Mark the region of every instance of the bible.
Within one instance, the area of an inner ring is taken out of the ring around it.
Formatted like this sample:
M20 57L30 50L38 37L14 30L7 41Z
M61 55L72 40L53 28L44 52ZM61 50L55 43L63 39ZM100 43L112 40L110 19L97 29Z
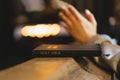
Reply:
M82 45L68 44L42 44L40 45L34 49L33 48L32 55L35 57L75 57L86 56L88 57L93 56L91 57L96 56L100 56L101 54L101 49L100 45L93 44L89 45Z

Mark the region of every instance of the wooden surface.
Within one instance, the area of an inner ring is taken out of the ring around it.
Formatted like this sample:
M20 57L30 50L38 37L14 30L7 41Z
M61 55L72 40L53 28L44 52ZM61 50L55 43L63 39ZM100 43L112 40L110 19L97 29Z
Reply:
M0 80L110 80L111 78L110 74L101 69L95 65L90 61L86 59L82 60L80 60L77 62L72 58L34 58L30 60L23 63L17 65L13 67L11 67L2 71L0 71ZM87 65L86 63L87 61Z

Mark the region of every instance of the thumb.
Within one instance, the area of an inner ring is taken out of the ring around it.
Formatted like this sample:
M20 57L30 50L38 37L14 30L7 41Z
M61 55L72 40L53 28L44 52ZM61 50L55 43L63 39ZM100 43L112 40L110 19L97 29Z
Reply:
M97 24L97 23L93 14L87 9L85 10L85 14L87 18L90 22L96 26Z

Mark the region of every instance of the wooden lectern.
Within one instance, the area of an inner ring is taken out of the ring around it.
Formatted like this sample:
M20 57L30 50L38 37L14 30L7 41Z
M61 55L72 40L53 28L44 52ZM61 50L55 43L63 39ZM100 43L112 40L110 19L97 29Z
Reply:
M25 62L14 66L1 71L0 72L0 80L111 80L111 76L110 73L107 72L102 69L96 65L91 61L86 58L82 58L84 59L84 61L80 60L78 62L73 58L68 57L66 58L34 58Z

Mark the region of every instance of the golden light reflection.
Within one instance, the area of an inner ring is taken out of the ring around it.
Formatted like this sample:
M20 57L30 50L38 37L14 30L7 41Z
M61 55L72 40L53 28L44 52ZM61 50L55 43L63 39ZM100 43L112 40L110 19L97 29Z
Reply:
M51 46L46 47L49 49L50 49L53 47Z
M55 49L59 47L56 45L51 46L53 45L51 45L46 48L51 49Z
M57 44L56 46L53 46L54 49L58 48Z
M50 75L51 75L62 66L65 62L63 59L63 61L58 59L57 61L57 58L54 62L54 60L49 60L49 63L48 61L44 61L37 64L35 69L37 69L35 70L39 73L37 74L41 77L38 79L43 80L48 80L46 78L50 77ZM46 64L47 64L47 65L46 66Z
M57 35L60 31L60 26L57 24L38 24L36 25L24 26L21 31L22 35L26 37L28 36L33 37L41 38L46 37L53 36Z

